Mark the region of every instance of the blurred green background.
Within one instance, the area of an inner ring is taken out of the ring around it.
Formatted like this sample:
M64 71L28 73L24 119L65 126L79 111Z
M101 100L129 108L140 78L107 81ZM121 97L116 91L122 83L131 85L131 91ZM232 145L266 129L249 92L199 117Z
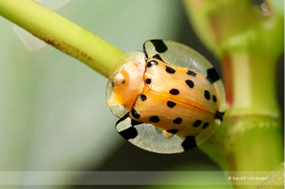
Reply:
M140 149L125 141L115 130L116 117L112 115L107 105L105 97L105 87L108 80L77 60L72 58L49 46L37 51L29 51L14 31L12 23L0 17L0 155L0 171L211 171L220 171L219 167L214 164L204 153L197 149L190 150L182 154L168 155L155 154ZM211 61L222 76L220 64L205 48L197 38L186 15L182 2L178 0L79 0L81 1L72 0L67 4L56 11L56 12L93 33L113 45L126 52L142 49L144 41L157 38L178 41L188 45L195 49ZM284 114L284 57L282 57L277 67L278 95L281 109ZM86 183L92 179L92 174L80 172L73 177L63 176L57 180L65 180L74 179L82 183ZM189 178L176 177L175 173L166 177L162 174L155 178L141 178L143 182L148 183L154 180L171 180L182 181ZM226 180L221 171L216 178L199 178L210 184L212 179ZM32 188L65 188L63 186L33 186ZM47 180L52 183L52 178L38 177L32 179ZM11 186L8 188L31 188L30 186ZM96 186L100 188L114 188L114 186ZM30 179L19 174L20 180ZM130 188L145 188L146 186L133 186ZM66 188L83 188L78 186L69 186ZM213 186L210 188L223 188L220 186ZM257 5L263 2L256 0ZM224 188L232 188L228 184ZM197 186L194 188L203 188L203 186ZM124 185L119 188L126 188Z

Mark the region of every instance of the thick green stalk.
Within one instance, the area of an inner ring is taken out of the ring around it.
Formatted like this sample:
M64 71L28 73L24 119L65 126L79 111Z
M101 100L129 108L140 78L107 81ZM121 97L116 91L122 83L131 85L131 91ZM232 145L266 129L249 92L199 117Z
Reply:
M114 64L124 53L120 50L86 30L39 4L32 0L0 0L0 15L23 28L35 36L65 53L85 63L92 68L103 75L108 77Z
M276 82L275 78L276 63L278 58L284 50L284 22L283 13L279 8L281 1L267 1L267 6L263 5L264 11L252 5L249 0L219 0L215 1L207 0L196 1L190 0L184 0L188 12L197 34L208 48L221 59L224 76L224 81L226 90L227 108L223 123L215 133L201 148L206 153L225 170L233 171L230 176L242 177L247 175L239 175L241 171L256 171L257 176L267 177L263 171L271 171L279 164L283 161L282 128L281 116L276 97ZM232 181L236 188L254 188L254 185L244 186L240 185L243 181Z
M229 79L232 81L231 85L231 92L232 94L230 103L230 107L228 111L228 115L236 116L239 115L260 115L269 116L273 118L277 118L280 117L280 110L279 110L276 98L276 81L275 72L276 68L275 64L276 60L269 57L265 54L252 52L239 52L237 53L229 54L226 62L223 62L224 66L224 71L230 73L232 75L224 79ZM225 67L229 66L230 68Z

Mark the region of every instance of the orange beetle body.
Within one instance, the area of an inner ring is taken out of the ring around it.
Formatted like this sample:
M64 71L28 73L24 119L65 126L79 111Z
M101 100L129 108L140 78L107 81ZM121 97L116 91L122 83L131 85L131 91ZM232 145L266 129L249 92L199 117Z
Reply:
M128 54L119 60L117 67L107 86L107 101L109 106L114 114L121 118L116 124L116 128L123 137L135 145L147 150L159 153L178 153L194 147L208 138L213 132L221 121L224 113L225 104L224 95L224 89L221 81L218 75L209 62L191 48L175 42L158 40L149 40L144 45L144 53L136 51Z

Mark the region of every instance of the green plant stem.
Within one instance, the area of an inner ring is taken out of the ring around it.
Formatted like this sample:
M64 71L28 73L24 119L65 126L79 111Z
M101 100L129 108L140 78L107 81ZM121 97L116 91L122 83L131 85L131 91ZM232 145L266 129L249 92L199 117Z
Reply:
M210 139L200 147L213 160L224 169L222 170L233 171L230 176L234 177L253 176L252 171L255 177L266 177L267 172L272 170L283 161L282 121L276 98L275 76L275 59L272 59L265 54L258 54L241 52L228 55L224 60L222 65L227 65L225 69L227 73L231 73L225 78L231 82L232 88L232 92L231 102L226 112L223 123ZM250 188L254 188L255 185L240 185L245 181L241 180L232 180L233 184L236 189ZM250 171L246 173L240 171ZM260 184L261 180L255 184Z
M63 52L83 62L104 76L108 77L113 66L116 62L116 61L125 53L84 29L36 2L32 0L0 0L0 15L12 22L13 22L29 32L38 38L53 46Z
M280 117L280 112L276 98L276 79L275 74L276 66L275 59L273 60L265 54L250 52L239 52L228 56L227 62L223 61L224 72L230 73L227 78L231 83L231 90L232 96L227 98L231 98L230 107L227 114L232 116L243 115L261 115L268 116L274 118Z
M220 45L225 39L243 32L248 28L253 25L257 26L258 22L256 18L257 16L255 13L253 8L248 0L215 0L217 1L206 0L200 1L184 0L186 9L188 14L191 19L191 23L197 31L197 34L206 46L212 51L218 55L222 54L222 50Z
M270 171L283 161L282 128L282 120L276 97L276 82L275 78L276 63L278 58L284 50L284 12L279 7L282 3L281 1L271 0L267 0L268 10L264 13L259 7L253 6L249 0L219 0L215 1L207 0L200 1L184 0L190 18L198 35L204 43L221 61L224 75L227 103L227 108L223 123L209 140L204 143L200 148L206 153L225 170L234 171L231 176L243 176L238 171L257 171L256 176L260 176L267 177L259 171ZM245 186L239 185L243 181L232 181L235 188L254 188L254 185Z
M240 116L238 117L226 117L223 123L214 136L209 139L206 143L201 146L201 149L207 153L209 157L219 164L224 170L229 171L229 176L242 178L243 177L265 177L279 164L283 161L283 150L281 128L281 119L273 119L269 117L259 116ZM249 180L231 180L235 189L251 189L260 184L262 180L253 181L248 184Z

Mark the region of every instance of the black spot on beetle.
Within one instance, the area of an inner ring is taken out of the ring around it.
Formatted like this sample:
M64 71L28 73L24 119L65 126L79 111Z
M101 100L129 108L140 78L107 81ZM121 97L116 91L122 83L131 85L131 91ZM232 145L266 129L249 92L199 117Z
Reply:
M170 94L174 95L178 95L179 94L179 90L177 89L171 89L170 92Z
M132 116L137 119L141 118L140 117L140 114L134 109L132 109L131 112Z
M143 122L141 122L131 119L131 125L134 126L141 124Z
M208 100L210 100L210 94L208 90L205 90L204 93L205 98Z
M170 129L172 130L167 130L168 133L174 134L178 133L178 130L176 129Z
M152 57L154 58L164 62L162 58L161 59L160 55L157 54Z
M157 52L162 53L168 50L167 46L165 44L162 40L150 40L151 42L154 46Z
M118 133L127 140L135 138L138 134L137 130L135 129L137 128L132 127L128 128Z
M225 112L220 112L217 110L215 114L214 118L219 119L222 121L223 120L223 116Z
M121 122L128 118L129 117L129 113L127 113L117 121L116 124L117 125Z
M185 81L187 85L191 88L195 87L194 86L194 82L191 80L187 80Z
M151 81L153 81L149 78L145 80L147 84L151 84Z
M177 71L172 68L168 66L166 66L166 72L170 73L171 74L175 73Z
M177 119L173 120L173 123L176 124L180 124L182 122L182 118L175 118Z
M146 95L143 95L143 94L138 97L143 101L145 101L147 99Z
M148 58L148 53L146 51L145 46L145 42L143 45L143 49L145 56L145 60L149 59Z
M115 84L114 85L114 81L111 82L112 88L114 88Z
M171 108L172 108L177 104L171 101L167 101L167 106Z
M201 120L196 120L193 125L194 127L198 127L202 122Z
M203 129L206 129L209 125L209 123L207 122L203 124Z
M213 101L216 102L217 102L217 99L215 95L213 95Z
M192 148L195 148L197 146L196 141L194 136L190 136L186 137L186 138L182 143L182 148L183 146L184 150L188 150Z
M154 60L152 60L147 63L147 67L155 66L158 65L158 62Z
M220 79L220 78L214 67L207 70L207 75L206 79L210 82L213 83Z
M160 120L158 116L153 116L149 118L149 121L155 123L159 122Z
M196 76L196 73L190 70L188 70L186 74L187 74L194 77Z

